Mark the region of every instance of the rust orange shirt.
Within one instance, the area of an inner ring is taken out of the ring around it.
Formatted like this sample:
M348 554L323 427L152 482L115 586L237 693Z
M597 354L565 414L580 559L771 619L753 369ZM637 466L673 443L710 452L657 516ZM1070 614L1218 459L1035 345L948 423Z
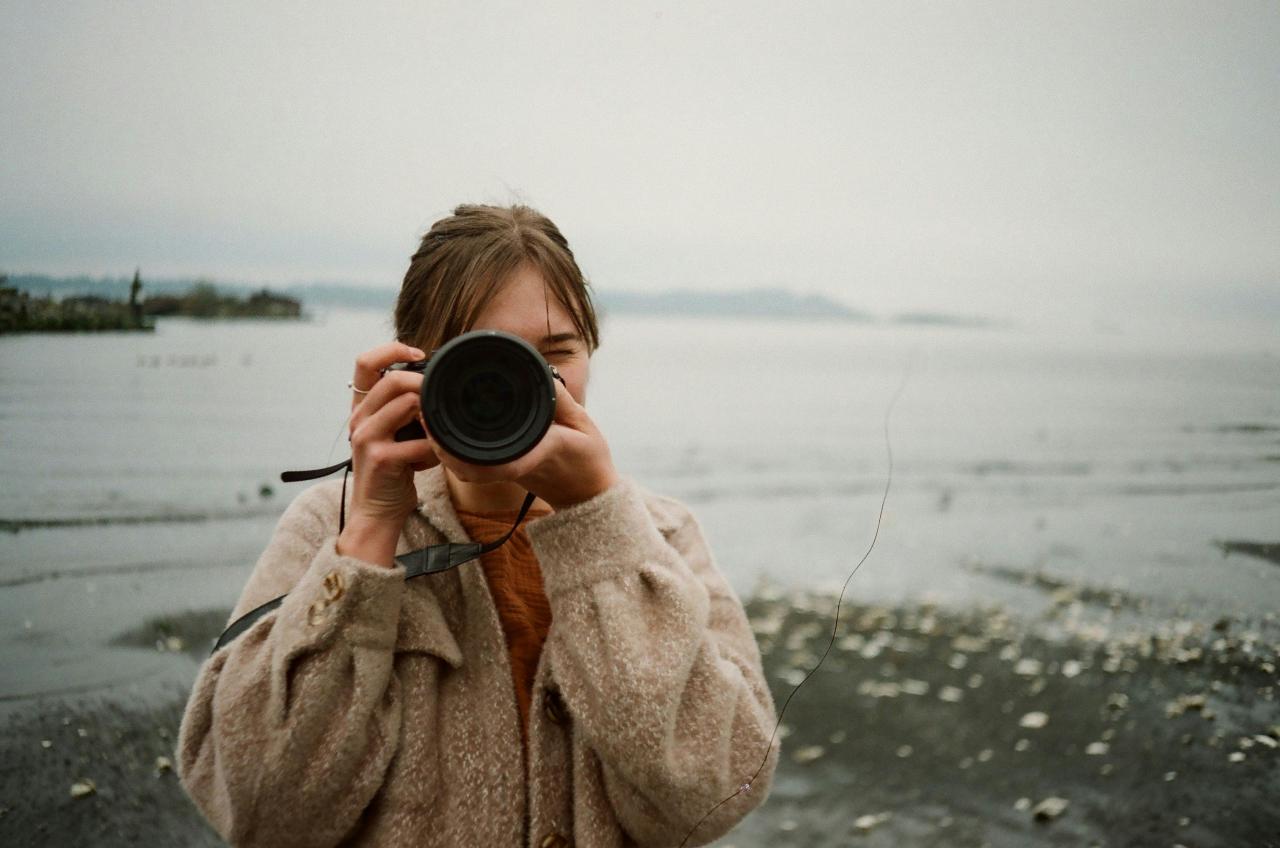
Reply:
M513 675L513 681L521 718L521 728L526 747L528 742L528 722L533 682L543 644L551 624L551 610L544 591L540 567L524 528L526 523L539 516L550 514L550 510L531 510L523 523L505 544L481 557L480 561L505 634ZM518 515L518 510L490 511L481 512L456 510L460 522L472 540L486 542L503 537Z

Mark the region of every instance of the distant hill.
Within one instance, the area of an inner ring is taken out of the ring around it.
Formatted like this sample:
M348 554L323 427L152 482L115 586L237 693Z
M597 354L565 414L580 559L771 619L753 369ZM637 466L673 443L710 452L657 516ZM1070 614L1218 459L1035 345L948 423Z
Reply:
M750 290L725 292L693 291L670 291L659 293L599 292L598 299L602 311L629 314L646 314L669 315L823 319L849 321L866 321L875 320L869 314L854 310L832 299L816 294L798 295L781 288L762 288Z
M723 317L774 318L868 322L882 320L866 312L857 310L821 294L796 294L778 286L726 292L702 291L669 291L656 293L595 291L596 303L602 313ZM299 301L306 307L369 309L391 312L399 289L366 287L352 284L309 282L270 286L271 291ZM9 285L35 294L62 297L77 295L97 295L113 298L127 298L131 277L52 277L44 275L10 274ZM995 327L1005 323L981 317L932 312L900 313L883 320L909 325L941 325L961 327ZM144 278L146 295L186 293L201 281L190 278ZM262 284L215 281L218 291L244 298L262 289Z
M871 320L870 316L820 295L796 295L779 287L735 292L687 292L671 291L653 294L630 292L596 292L597 304L602 311L636 314L819 318L846 320ZM272 285L272 291L302 301L305 305L392 310L399 290L330 283L296 283L286 286ZM9 277L9 285L39 295L49 294L55 297L90 295L119 298L127 298L131 277L53 277L42 275L16 274ZM199 280L176 278L144 278L145 289L148 294L179 294L192 289ZM219 291L234 295L246 295L261 288L260 284L215 281Z

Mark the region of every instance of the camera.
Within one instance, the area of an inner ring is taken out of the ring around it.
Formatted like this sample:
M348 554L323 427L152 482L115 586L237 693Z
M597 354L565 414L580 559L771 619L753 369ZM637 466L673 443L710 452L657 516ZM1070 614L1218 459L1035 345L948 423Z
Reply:
M393 364L385 370L409 370L423 373L420 401L421 413L438 445L463 461L479 465L496 465L510 462L531 450L545 434L554 419L556 396L555 380L564 380L531 345L515 335L495 330L479 330L461 334L434 351L425 360ZM396 431L395 441L425 438L426 434L417 420Z

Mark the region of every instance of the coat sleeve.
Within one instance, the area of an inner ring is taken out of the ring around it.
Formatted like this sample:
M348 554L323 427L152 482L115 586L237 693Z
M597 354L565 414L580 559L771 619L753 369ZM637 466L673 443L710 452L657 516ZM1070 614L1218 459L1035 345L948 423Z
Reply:
M677 846L709 811L688 844L703 845L727 832L768 796L781 745L771 738L777 716L762 670L759 649L740 602L715 564L698 524L686 508L669 498L663 504L678 516L668 538L658 529L638 485L625 476L616 486L590 500L532 522L527 531L540 562L554 621L546 643L549 664L576 727L601 762L605 789L623 828L642 846ZM716 805L750 781L752 786L711 812Z
M284 602L203 663L182 718L176 755L178 775L189 796L223 838L237 846L335 845L351 830L380 787L399 738L402 709L399 684L392 671L395 638L404 587L403 567L388 568L336 553L337 497L322 484L303 492L283 514L230 619L287 592Z

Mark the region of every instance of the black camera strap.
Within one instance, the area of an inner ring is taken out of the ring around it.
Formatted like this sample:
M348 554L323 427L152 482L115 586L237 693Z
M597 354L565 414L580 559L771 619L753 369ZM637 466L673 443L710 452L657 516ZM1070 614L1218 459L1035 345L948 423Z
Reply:
M536 497L531 491L526 496L514 523L503 537L486 543L444 543L433 545L396 556L395 561L406 569L406 580L428 574L442 572L461 565L498 548L510 539L525 517ZM260 618L280 606L287 595L281 595L253 609L234 621L215 641L211 653L215 652L247 630ZM339 534L345 527L345 498L347 477L352 468L352 459L325 468L282 472L282 482L294 482L318 479L343 469L343 484L340 499Z

